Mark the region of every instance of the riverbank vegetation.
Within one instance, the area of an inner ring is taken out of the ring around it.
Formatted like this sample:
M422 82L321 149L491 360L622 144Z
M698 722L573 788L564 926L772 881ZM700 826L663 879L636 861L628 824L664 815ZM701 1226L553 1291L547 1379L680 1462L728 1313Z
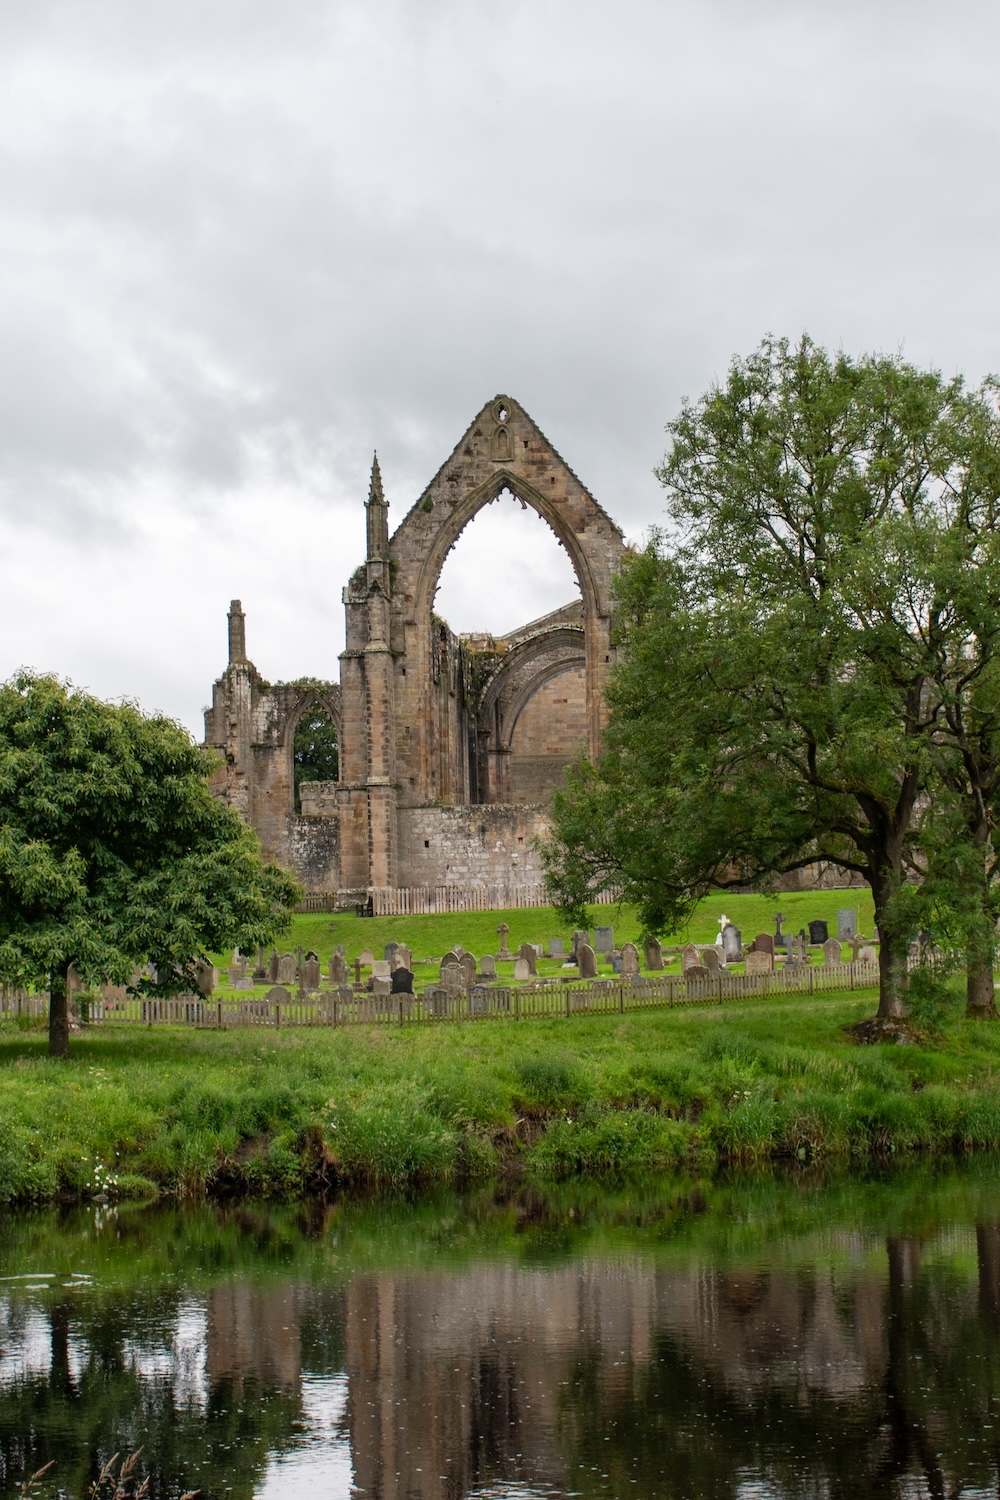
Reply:
M81 1034L70 1061L49 1061L43 1032L0 1027L0 1198L7 1201L171 1193L182 1197L236 1193L285 1196L352 1185L433 1184L519 1173L550 1180L782 1160L851 1162L1000 1146L1000 1031L942 1009L924 1047L856 1048L843 1029L866 1015L870 1000L846 995L686 1008L631 1016L532 1022L490 1020L410 1029L391 1025L291 1032L100 1028Z

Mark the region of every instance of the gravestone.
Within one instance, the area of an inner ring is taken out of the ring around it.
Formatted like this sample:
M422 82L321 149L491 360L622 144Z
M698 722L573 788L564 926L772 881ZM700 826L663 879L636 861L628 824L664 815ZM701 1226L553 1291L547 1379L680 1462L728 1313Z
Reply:
M399 944L393 941L386 944L385 943L383 957L390 965L390 972L393 965L393 961L399 946Z
M496 960L490 955L484 955L480 962L480 972L482 977L490 979L495 978L496 974Z
M234 988L239 991L253 990L254 986L252 978L245 975L235 982Z
M740 930L733 923L727 923L721 930L721 940L726 963L739 962L742 957L742 939Z
M620 954L610 954L608 960L609 965L613 973L618 974L622 974L622 959Z
M530 976L537 976L537 956L535 948L532 944L525 943L521 945L518 954L518 958L528 964Z
M413 974L408 968L398 967L392 971L391 980L391 993L396 994L413 994Z
M278 984L283 986L293 984L296 979L296 962L294 953L288 952L280 956L278 965L277 980Z
M302 988L309 994L319 989L321 981L321 969L318 957L313 951L306 955L302 968Z
M784 919L784 914L779 912L775 918L776 929L773 940L774 950L781 948L787 948L787 937L782 930L782 923Z
M412 953L408 945L399 943L396 947L396 951L394 959L390 961L393 968L401 967L412 970L413 966Z
M757 952L765 952L773 957L775 945L773 936L768 933L759 933L754 940L754 950Z
M354 981L355 985L360 986L361 982L361 963L360 958L356 958L354 962Z
M253 978L255 982L262 982L266 981L268 976L266 956L263 949L258 948L253 973Z
M685 973L691 965L699 965L701 961L698 948L692 943L686 943L681 950L681 965L682 973Z
M662 970L663 966L662 948L657 938L645 938L644 943L644 964L647 971L653 971Z
M553 958L563 957L565 950L564 941L560 938L552 938L549 943L549 956Z
M636 945L627 941L621 948L620 971L623 977L637 976L640 971L638 952Z
M764 951L752 951L746 955L745 964L745 972L747 976L758 976L762 974L770 974L774 968L774 959L771 953Z
M718 973L720 969L720 962L718 953L714 946L701 949L700 954L701 965L705 967L711 973Z
M862 964L873 965L877 962L877 951L872 945L867 945L861 947L857 955L857 962Z
M596 926L595 930L594 943L593 945L595 952L610 954L614 949L613 926Z
M364 966L371 966L374 962L374 958L370 949L366 947L359 953L358 962Z
M685 971L684 977L689 981L705 979L709 978L711 974L709 968L702 964L696 963L692 963Z
M465 975L465 981L467 986L471 986L476 979L477 967L475 956L469 952L463 951L460 957L459 961Z
M500 945L499 950L496 956L499 961L508 961L514 956L508 951L507 940L510 930L508 924L502 923L497 926L497 931L500 941Z
M597 977L597 969L596 956L593 948L587 943L580 943L577 948L576 953L580 979L593 979Z
M372 972L374 977L387 979L390 978L391 972L389 962L384 959L381 960L373 959L372 964Z
M288 989L280 985L277 985L270 988L265 997L265 1004L269 1007L288 1004L290 1000L290 993ZM294 963L294 955L290 955L292 958Z
M822 945L824 960L824 964L828 966L842 963L842 949L840 940L836 938L828 938Z
M230 986L234 986L241 980L247 978L246 969L246 961L241 959L231 964L228 971L228 978Z
M302 972L302 967L304 959L303 949L301 945L296 949L296 978L300 980Z
M837 936L842 941L849 941L857 935L857 912L855 908L847 908L837 910Z
M450 963L442 967L441 976L441 982L446 991L450 994L464 993L466 988L465 971L459 963Z
M442 973L445 966L449 964L457 964L459 961L458 953L454 948L444 955L441 961L441 967Z
M336 986L343 986L349 982L347 961L340 947L331 957L329 965L329 974L331 982Z
M483 1015L488 1013L490 1002L490 990L480 986L473 986L469 992L469 1013L475 1015Z
M575 962L578 948L582 944L590 945L590 940L589 931L579 930L574 930L571 943L571 954Z
M809 922L809 944L815 946L822 946L828 940L829 934L828 923L823 920L815 920Z
M214 988L215 971L213 966L205 960L197 960L194 965L195 971L195 984L198 993L206 998L210 997Z
M391 981L388 976L376 975L372 981L372 992L375 997L385 997L391 994Z
M277 950L272 950L268 960L267 969L267 979L272 985L277 982L280 959Z
M519 957L515 960L514 969L514 978L515 982L528 980L531 976L531 970L527 958Z

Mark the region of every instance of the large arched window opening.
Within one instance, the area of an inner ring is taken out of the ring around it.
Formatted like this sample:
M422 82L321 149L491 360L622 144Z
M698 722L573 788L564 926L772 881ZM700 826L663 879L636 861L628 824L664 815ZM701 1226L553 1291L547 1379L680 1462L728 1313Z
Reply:
M313 700L300 715L293 738L293 772L295 813L301 812L300 788L303 783L336 781L339 776L339 747L336 723L320 700Z

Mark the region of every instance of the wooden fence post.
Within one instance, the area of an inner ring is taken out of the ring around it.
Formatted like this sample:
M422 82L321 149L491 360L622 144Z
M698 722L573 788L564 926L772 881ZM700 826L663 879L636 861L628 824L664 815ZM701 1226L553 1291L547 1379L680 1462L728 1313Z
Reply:
M280 1012L281 1011L280 1002L275 1002L275 1021L276 1029L280 1029L280 1025L281 1021Z

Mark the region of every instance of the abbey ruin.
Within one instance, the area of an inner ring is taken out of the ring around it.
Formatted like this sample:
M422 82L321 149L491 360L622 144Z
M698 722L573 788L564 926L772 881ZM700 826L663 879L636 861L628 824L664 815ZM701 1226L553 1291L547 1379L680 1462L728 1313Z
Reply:
M595 753L601 740L604 681L611 661L609 582L624 545L621 532L520 406L503 395L487 403L392 534L377 461L373 466L367 505L367 557L345 586L346 646L340 657L340 681L269 685L248 658L243 607L234 600L229 615L229 662L206 713L205 741L224 755L215 787L258 830L265 852L296 871L309 891L326 894L336 906L396 910L532 904L542 878L531 840L544 826L548 800L581 745ZM576 572L581 598L504 636L457 635L433 612L434 599L446 555L476 514L506 491L538 513L564 547ZM296 811L293 766L294 733L303 715L318 708L335 724L339 756L338 779L302 783Z

